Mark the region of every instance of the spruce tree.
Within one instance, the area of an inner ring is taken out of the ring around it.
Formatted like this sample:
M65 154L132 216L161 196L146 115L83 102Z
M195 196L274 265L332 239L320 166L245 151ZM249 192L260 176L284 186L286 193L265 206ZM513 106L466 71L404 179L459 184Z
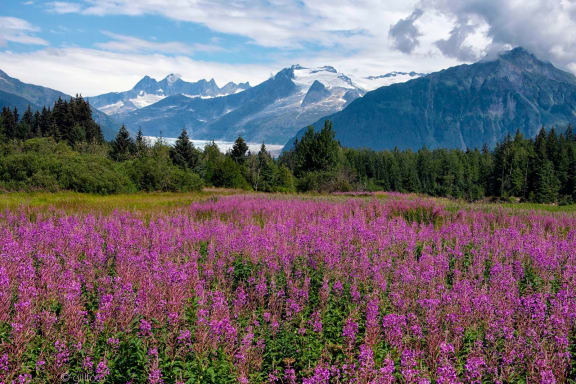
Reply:
M51 110L46 108L47 107L43 107L40 115L39 126L41 134L43 137L50 136L53 124L52 120L52 115Z
M558 198L559 184L554 171L554 166L551 160L545 160L540 168L536 172L536 177L534 195L536 202L543 203L549 203L556 202Z
M17 127L16 138L23 140L27 139L32 137L33 122L34 116L31 109L30 104L28 106L22 117L22 118Z
M59 98L54 105L52 112L53 124L54 126L52 130L51 135L57 140L63 139L70 141L70 137L69 132L72 128L74 124L74 120L71 111L69 103Z
M39 111L36 111L34 114L32 128L32 136L35 137L41 137L42 135L40 121L41 123L41 115Z
M326 120L324 126L320 132L316 133L311 125L306 131L299 141L295 141L290 161L292 165L293 172L299 177L308 172L323 172L333 170L337 165L339 160L340 146L339 142L335 138L335 133L333 130L331 121Z
M246 161L247 157L247 153L249 149L245 141L242 137L238 137L235 142L230 153L230 157L238 164L243 165Z
M188 137L186 129L183 129L175 144L170 151L170 156L174 164L182 168L195 168L198 162L199 157L199 153L195 148L193 144Z
M148 146L143 134L141 127L139 127L136 137L135 144L135 151L138 156L142 156L147 152Z
M268 191L272 191L275 183L274 176L275 178L275 165L271 157L266 148L265 144L263 143L257 155L257 174L255 186L255 190Z
M120 129L115 139L111 144L111 150L110 155L114 160L119 161L125 161L131 157L135 150L135 146L134 142L124 124L123 124Z
M16 109L14 109L14 113L9 107L3 107L1 117L2 121L2 125L1 130L4 137L9 140L14 139L16 135L17 130L18 118Z

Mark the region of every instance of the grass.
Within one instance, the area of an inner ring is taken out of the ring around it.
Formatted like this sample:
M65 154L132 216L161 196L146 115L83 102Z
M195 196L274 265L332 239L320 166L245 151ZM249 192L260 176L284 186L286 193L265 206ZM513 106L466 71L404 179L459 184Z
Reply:
M525 210L538 210L550 212L563 212L565 213L576 212L576 204L566 205L541 204L536 203L502 203L501 206L505 208Z
M182 193L159 192L109 195L96 195L71 192L59 192L55 193L43 192L20 192L0 193L0 210L24 208L52 208L69 212L111 212L117 209L122 210L150 212L165 211L187 205L191 203L219 196L250 192L236 190L212 188L207 188L200 192ZM554 213L576 213L576 205L567 205L563 206L548 204L526 203L471 203L460 200L427 197L423 195L409 194L409 198L427 198L432 199L445 206L448 211L456 212L461 209L479 209L487 211L502 208L518 212L525 211L542 211ZM384 193L379 193L372 195L351 195L343 194L329 195L315 194L281 195L288 198L295 197L317 199L329 199L338 200L350 198L368 198L389 199L395 197Z
M199 192L185 193L174 193L164 192L106 195L97 195L72 192L64 192L50 193L44 192L22 193L0 193L0 209L37 208L53 208L70 212L87 212L91 211L110 212L115 210L144 211L160 211L188 205L193 202L209 199L214 196L225 195L234 193L233 191L212 189Z

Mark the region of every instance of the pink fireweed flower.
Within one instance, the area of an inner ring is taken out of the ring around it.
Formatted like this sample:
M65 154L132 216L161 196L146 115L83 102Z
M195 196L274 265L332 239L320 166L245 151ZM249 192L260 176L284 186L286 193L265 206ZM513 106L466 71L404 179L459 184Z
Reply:
M151 335L152 327L151 323L145 320L146 319L141 319L140 324L140 328L139 326L141 336L149 336Z
M104 381L106 378L110 373L108 366L107 360L105 359L101 359L103 360L100 360L96 368L95 380L101 382L99 381Z
M355 337L357 333L359 328L358 323L351 318L348 318L343 329L342 336L346 339L349 344L353 344L355 340Z

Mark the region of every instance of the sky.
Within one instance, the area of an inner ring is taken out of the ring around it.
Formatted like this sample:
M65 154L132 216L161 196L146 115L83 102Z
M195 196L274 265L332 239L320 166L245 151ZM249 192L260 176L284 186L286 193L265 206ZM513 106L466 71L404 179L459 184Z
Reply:
M93 96L107 92L128 90L146 74L159 80L174 72L187 81L214 78L220 86L230 81L258 84L289 65L318 66L329 65L354 78L378 75L396 71L428 73L455 65L472 62L516 46L522 46L542 58L576 74L576 0L169 0L78 0L74 1L0 0L0 69L25 82L47 86L71 94Z

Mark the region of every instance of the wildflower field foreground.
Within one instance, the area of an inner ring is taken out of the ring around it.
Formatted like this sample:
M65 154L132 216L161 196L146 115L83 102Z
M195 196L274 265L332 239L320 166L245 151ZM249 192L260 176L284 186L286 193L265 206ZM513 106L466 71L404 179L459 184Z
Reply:
M0 383L236 383L326 384L331 383L573 383L576 377L575 342L576 294L576 214L465 208L448 210L436 200L397 196L387 199L344 197L326 199L247 195L217 197L158 212L91 212L34 208L11 208L0 215Z

